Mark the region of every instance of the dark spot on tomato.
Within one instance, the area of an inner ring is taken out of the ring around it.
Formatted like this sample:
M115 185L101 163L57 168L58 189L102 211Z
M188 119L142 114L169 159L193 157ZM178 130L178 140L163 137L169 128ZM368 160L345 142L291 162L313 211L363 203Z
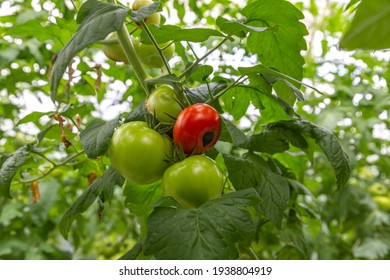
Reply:
M214 139L215 137L215 133L213 131L209 131L207 132L203 135L202 140L203 147L205 147L211 143Z

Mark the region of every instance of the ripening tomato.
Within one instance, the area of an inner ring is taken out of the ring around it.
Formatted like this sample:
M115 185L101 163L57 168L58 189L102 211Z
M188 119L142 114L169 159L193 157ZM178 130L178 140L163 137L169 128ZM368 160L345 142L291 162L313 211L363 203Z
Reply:
M160 23L161 18L160 13L157 12L152 14L145 19L145 23L148 25L152 24L159 25ZM139 10L142 7L151 5L154 2L151 0L135 0L132 6L132 9L135 11ZM140 27L142 26L138 23L136 23L138 27Z
M194 156L191 156L169 167L165 172L163 176L163 186L165 195L169 196L176 200L183 208L196 208L207 201L217 198L221 195L225 181L224 175L215 162L211 159L203 155L198 155Z
M174 141L177 147L182 149L187 154L200 154L213 147L218 140L221 132L221 121L220 116L216 110L212 106L202 103L198 103L190 106L181 111L174 125L173 132Z
M162 85L155 89L151 94L146 102L146 106L149 112L150 113L156 116L156 117L160 122L171 123L173 124L180 113L182 109L178 102L176 100L176 94L174 90L171 86L167 85Z
M164 172L169 167L169 159L173 157L173 147L172 143L168 137L160 134L156 131L150 128L145 122L139 121L135 121L121 125L114 133L111 140L108 154L114 169L125 178L134 183L139 185L151 183L161 178Z

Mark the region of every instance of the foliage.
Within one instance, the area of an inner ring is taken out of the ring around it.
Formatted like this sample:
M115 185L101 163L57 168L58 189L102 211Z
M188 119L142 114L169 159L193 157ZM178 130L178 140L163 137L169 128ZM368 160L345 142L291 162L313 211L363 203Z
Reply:
M208 1L199 6L199 1L157 1L151 6L132 11L127 1L66 1L6 1L0 5L10 11L0 19L0 138L0 259L236 259L243 258L268 259L390 259L389 211L379 207L368 189L379 180L388 189L390 184L389 137L388 121L390 72L385 52L370 53L359 50L340 54L336 45L348 48L387 48L386 41L370 40L366 38L383 38L386 28L367 26L371 10L363 8L371 1L351 1L346 7L334 2L311 1L306 4L283 0L251 1L239 4L234 1ZM207 153L228 177L222 196L193 209L182 208L171 198L163 196L162 181L140 186L125 181L111 166L107 153L114 130L123 122L146 121L159 132L170 134L173 125L159 122L145 108L145 101L156 86L167 83L174 88L181 104L209 103L223 116L222 132L218 143ZM155 48L162 55L162 43L174 43L176 54L169 62L161 55L164 65L160 70L144 66L133 50L130 35ZM119 43L129 58L129 63L115 62L104 57L101 45ZM143 18L160 11L163 16L161 25L145 25ZM104 38L117 31L117 42ZM376 17L377 23L385 25L388 17ZM356 7L356 17L347 19Z

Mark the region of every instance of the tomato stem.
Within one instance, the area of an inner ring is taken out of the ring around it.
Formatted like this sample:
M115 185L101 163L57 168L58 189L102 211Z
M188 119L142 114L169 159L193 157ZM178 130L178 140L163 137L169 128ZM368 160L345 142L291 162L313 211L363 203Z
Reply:
M145 22L146 21L140 21L140 23L143 29L146 33L153 44L161 57L162 60L169 74L172 74L170 67L163 53L163 49L161 48L160 47L157 42L150 30Z
M138 57L137 53L136 53L132 42L129 35L125 24L124 23L121 29L117 31L118 39L119 42L123 49L126 56L128 60L132 66L137 77L147 96L151 95L150 94L150 90L145 81L146 80L148 76L144 69L142 64Z
M204 103L210 104L211 103L220 97L227 92L227 91L236 86L239 84L241 84L247 80L248 79L245 74L244 76L239 77L239 78L227 87L222 91L215 95L211 97L209 97L211 98Z
M117 30L118 40L129 62L132 66L136 74L137 78L145 92L148 97L150 94L150 89L147 85L145 81L148 77L147 73L144 69L142 64L138 57L137 53L136 53L129 34L124 22L121 29ZM109 0L107 1L116 4L116 0Z
M216 50L228 40L232 37L231 36L227 36L213 48L211 49L205 54L201 57L196 59L193 64L183 71L183 73L178 76L179 80L180 80L186 75L194 69L200 62L206 58L212 53Z
M49 159L47 157L40 153L35 153L40 156L52 164L52 167L38 176L34 178L25 180L22 180L12 183L12 185L15 185L23 183L29 183L40 180L41 179L48 175L57 168L61 166L65 165L74 159L81 155L85 153L83 149L82 151L76 153L72 155L60 162L56 163Z

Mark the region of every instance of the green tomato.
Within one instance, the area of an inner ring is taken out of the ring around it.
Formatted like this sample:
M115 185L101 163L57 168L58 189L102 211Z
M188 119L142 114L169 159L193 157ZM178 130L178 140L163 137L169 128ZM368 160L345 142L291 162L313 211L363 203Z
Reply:
M194 155L196 156L191 156L169 167L165 172L163 178L163 186L165 195L169 196L176 200L183 208L196 208L198 207L207 201L217 198L221 195L225 181L224 175L215 162L211 159L203 155Z
M145 23L148 25L152 24L159 25L160 23L161 18L160 13L156 13L158 12L152 14L145 19ZM145 6L148 6L154 3L153 2L152 0L135 0L132 6L132 9L135 11ZM141 28L141 25L137 22L136 21L137 26Z
M64 172L62 169L58 168L57 168L53 170L50 174L52 177L57 178L61 178L63 176Z
M382 196L386 195L388 193L388 189L387 189L386 185L382 184L383 183L375 182L377 183L373 183L369 188L369 193L374 196L378 196L376 195Z
M113 43L115 44L111 44L103 45L102 49L105 55L112 60L122 62L129 63L125 53L124 52L120 44L118 43ZM113 33L112 33L106 38L109 39L117 39L117 33L115 32Z
M133 40L133 42L134 48L140 59L142 63L148 66L156 68L162 68L164 65L163 61L160 55L153 44L148 45L135 40ZM175 45L171 43L168 47L169 42L166 43L162 44L161 43L160 48L165 48L162 53L168 62L171 58L172 58L175 51Z
M390 210L390 197L386 196L374 196L373 198L376 203L379 207L381 209L385 211Z
M152 92L147 101L146 106L149 112L150 113L156 116L157 119L161 122L171 123L173 124L178 116L182 110L181 106L179 104L176 100L176 94L174 90L171 86L167 85L162 85Z
M167 136L163 135L152 129L144 122L139 121L135 121L121 125L113 134L108 152L111 163L114 169L125 178L131 182L141 185L151 183L160 179L169 165L169 159L173 157L173 145L171 141Z

